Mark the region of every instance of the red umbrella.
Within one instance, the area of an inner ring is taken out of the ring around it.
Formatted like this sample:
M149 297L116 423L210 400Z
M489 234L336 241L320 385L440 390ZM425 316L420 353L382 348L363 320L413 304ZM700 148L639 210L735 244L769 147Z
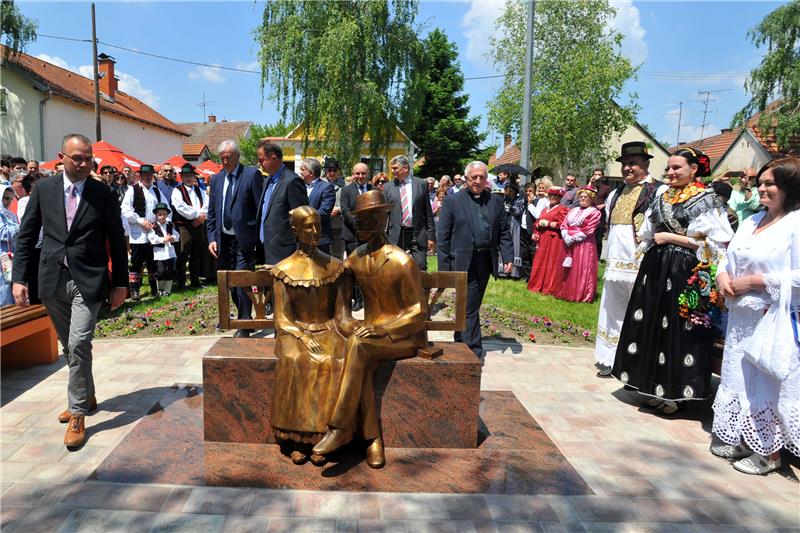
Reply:
M162 166L166 164L169 164L178 172L183 165L189 163L186 159L179 155L175 155L170 158L160 165Z
M94 158L100 168L106 165L111 165L120 171L123 167L127 166L134 170L138 170L143 163L141 160L125 153L120 149L110 143L103 141L99 141L92 145ZM60 162L59 158L41 164L40 167L49 170L53 170L56 164Z
M207 160L196 167L196 171L200 174L205 175L207 178L221 171L223 167L222 165L211 160Z

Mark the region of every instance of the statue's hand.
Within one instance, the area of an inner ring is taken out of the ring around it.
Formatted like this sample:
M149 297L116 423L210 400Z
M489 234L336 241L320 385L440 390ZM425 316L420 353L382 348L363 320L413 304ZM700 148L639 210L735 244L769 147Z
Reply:
M314 338L307 335L303 335L302 339L311 353L322 353L322 345L316 340Z
M355 329L354 333L357 337L366 338L380 338L388 336L388 332L383 328L379 326L372 324L365 324Z

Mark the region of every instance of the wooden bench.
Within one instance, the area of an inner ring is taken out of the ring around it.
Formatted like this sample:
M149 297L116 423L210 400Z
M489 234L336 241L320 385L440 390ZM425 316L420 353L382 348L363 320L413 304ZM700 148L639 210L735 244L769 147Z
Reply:
M22 308L14 305L0 307L0 346L2 350L0 361L3 366L23 367L41 364L49 364L55 362L59 357L57 337L55 330L44 306L40 305L33 305L26 308Z

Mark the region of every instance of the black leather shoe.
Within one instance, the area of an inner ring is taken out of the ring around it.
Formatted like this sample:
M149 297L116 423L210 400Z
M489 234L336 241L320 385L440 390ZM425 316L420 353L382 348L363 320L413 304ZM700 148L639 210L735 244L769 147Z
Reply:
M265 316L267 316L273 314L273 308L272 303L268 302L265 307Z
M250 336L250 331L248 330L242 329L238 329L233 336L235 338L249 338Z
M611 377L612 367L603 365L598 363L597 365L596 365L599 370L596 375L598 377L603 378L607 378Z

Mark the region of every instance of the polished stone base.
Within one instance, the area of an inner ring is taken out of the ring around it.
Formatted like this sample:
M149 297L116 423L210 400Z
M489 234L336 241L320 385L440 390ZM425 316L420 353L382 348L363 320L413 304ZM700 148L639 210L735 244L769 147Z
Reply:
M297 467L275 445L203 442L203 391L193 386L176 386L161 399L93 473L91 479L99 481L190 485L245 486L315 490L336 490L382 492L467 493L585 495L593 492L511 392L481 392L479 444L477 449L391 448L386 449L387 466L377 471L365 465L363 446L354 443L333 456L328 464L319 468L309 463Z
M479 360L463 343L434 343L433 348L442 350L442 355L432 360L419 357L382 364L376 374L376 392L385 446L401 448L475 448L477 444L481 366ZM221 338L203 358L205 441L262 444L275 442L269 420L277 360L274 355L274 338L249 339Z

